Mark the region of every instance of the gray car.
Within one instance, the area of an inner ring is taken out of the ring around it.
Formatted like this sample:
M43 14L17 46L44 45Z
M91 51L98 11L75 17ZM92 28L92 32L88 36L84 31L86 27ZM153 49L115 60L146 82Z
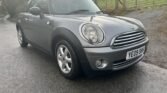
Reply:
M88 73L94 71L115 71L127 68L141 61L147 49L148 39L143 24L138 20L131 18L124 17L118 16L110 16L101 12L99 8L96 6L92 0L38 0L29 2L29 7L28 12L25 12L18 15L18 20L16 25L19 44L20 42L21 47L27 47L28 43L51 55L55 57L58 64L59 69L63 76L70 79L74 79L80 75L81 71Z

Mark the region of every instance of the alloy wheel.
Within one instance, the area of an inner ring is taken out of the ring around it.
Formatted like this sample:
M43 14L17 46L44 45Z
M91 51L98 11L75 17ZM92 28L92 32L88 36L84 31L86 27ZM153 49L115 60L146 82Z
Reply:
M70 52L68 48L64 45L60 45L57 50L57 58L58 64L60 68L61 71L66 74L70 73L72 69L72 57Z
M23 41L23 36L21 31L19 30L18 29L17 34L18 40L21 45Z

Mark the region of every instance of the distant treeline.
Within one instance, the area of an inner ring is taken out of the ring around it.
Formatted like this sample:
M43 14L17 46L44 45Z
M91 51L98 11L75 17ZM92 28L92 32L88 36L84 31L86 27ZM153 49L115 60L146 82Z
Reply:
M1 7L1 12L6 12L12 17L16 16L17 14L21 12L26 10L27 6L27 4L28 0L0 0L1 2L1 4L0 9Z

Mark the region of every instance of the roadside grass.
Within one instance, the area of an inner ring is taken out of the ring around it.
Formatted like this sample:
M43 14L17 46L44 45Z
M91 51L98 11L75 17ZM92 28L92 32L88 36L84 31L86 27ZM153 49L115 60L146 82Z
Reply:
M153 24L152 26L153 28L151 29L151 27L149 28L153 31L150 31L150 49L148 49L149 52L147 56L148 59L145 59L149 62L150 64L150 62L154 64L159 65L159 66L167 69L167 60L166 62L167 58L166 56L167 54L167 49L166 51L167 46L167 42L166 44L167 38L167 30L166 32L167 26L166 27L167 23L167 12L163 11L165 12L158 18L157 19L156 21L151 24Z
M147 33L147 34L149 38L148 50L145 57L143 61L147 63L150 63L156 65L160 67L165 68L167 69L167 48L167 30L167 6L163 6L165 7L159 7L152 9L145 9L137 11L134 11L126 15L126 16L135 18L140 20L144 23Z
M136 0L127 0L126 3L127 9L136 8L141 8L150 7L154 7L163 5L167 4L167 0L137 0L137 3ZM113 10L115 7L115 0L97 0L97 3L99 7L103 10Z

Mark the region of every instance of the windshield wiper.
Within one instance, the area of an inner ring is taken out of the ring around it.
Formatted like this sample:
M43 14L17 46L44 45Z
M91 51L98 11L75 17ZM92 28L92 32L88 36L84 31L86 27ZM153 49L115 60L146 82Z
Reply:
M84 10L79 10L73 11L67 14L71 14L80 13L91 12L89 10L83 9Z
M103 14L103 11L97 11L96 14Z

